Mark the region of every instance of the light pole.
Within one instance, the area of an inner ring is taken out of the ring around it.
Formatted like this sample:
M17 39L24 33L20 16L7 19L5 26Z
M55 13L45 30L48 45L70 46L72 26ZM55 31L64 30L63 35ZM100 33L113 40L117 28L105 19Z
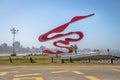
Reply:
M16 55L14 46L15 44L14 45L15 39L15 34L20 30L16 29L15 28L15 27L9 30L12 32L13 36L13 55L15 56Z

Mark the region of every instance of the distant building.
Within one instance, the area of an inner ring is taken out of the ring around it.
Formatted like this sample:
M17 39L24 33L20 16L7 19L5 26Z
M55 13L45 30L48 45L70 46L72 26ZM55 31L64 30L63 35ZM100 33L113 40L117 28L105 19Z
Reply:
M14 44L15 52L19 52L20 50L20 42L18 41L17 40Z
M0 52L2 52L2 46L0 46Z
M1 45L2 49L3 52L7 52L8 51L8 47L6 43L4 43Z

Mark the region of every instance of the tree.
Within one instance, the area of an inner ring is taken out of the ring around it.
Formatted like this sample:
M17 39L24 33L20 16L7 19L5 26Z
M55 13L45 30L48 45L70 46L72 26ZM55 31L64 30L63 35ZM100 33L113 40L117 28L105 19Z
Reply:
M73 50L75 53L76 54L77 54L78 46L75 44L70 46Z

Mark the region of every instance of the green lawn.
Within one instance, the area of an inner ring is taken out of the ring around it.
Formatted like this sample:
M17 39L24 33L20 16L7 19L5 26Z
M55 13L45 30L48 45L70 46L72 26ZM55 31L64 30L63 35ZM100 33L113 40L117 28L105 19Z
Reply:
M0 57L0 65L24 65L22 64L26 65L31 64L33 65L38 64L48 64L52 63L52 59L50 57L46 56L35 56L29 57L31 56L23 57L15 57L17 56L13 57ZM60 58L54 58L53 62L54 60L54 63L60 63ZM11 64L10 59L11 58L12 62ZM32 62L31 60L32 58ZM31 59L30 60L30 58L31 58Z
M51 65L66 66L73 66L78 65L76 66L80 65L78 66L86 65L90 66L95 65L100 65L98 66L103 65L113 65L111 64L94 63L83 63L77 60L73 61L73 63L70 63L69 59L68 61L65 61L65 63L61 63L61 61L60 57L57 57L53 58L53 62L52 63L52 58L51 58L46 55L42 55L40 56L33 56L29 57L31 56L21 57L17 57L15 56L11 57L12 63L10 61L10 57L0 57L0 66L15 66L19 65L17 66L22 65L46 65L50 66L48 65L52 66ZM30 59L30 58L32 58L32 63ZM118 64L113 64L116 65Z

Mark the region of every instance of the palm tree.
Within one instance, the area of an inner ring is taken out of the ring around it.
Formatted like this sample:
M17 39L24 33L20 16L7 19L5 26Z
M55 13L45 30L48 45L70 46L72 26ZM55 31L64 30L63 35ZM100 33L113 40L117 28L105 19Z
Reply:
M76 54L77 54L78 46L75 44L70 46L73 50L75 53Z

